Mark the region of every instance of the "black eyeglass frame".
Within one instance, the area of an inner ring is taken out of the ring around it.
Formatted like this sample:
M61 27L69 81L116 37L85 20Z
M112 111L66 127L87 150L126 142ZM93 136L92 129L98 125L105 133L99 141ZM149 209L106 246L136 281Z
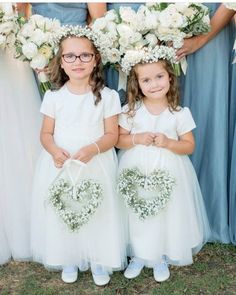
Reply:
M70 54L63 54L62 56L63 60L67 63L73 63L75 62L78 57L80 61L84 63L88 63L92 61L93 57L97 54L93 53L81 53L80 55ZM85 55L84 54L90 55L91 57L92 58L88 61L85 61L81 59L81 55ZM73 55L75 59L73 61L69 62L65 60L65 56L68 56L66 55L71 55L71 56Z

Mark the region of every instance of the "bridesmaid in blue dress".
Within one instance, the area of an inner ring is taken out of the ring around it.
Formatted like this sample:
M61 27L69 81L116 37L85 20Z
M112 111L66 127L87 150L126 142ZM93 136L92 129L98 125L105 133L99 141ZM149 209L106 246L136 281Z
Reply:
M233 64L232 64L231 87L230 91L231 89L230 109L230 122L229 129L230 135L229 133L230 147L229 151L230 153L230 160L231 165L229 186L229 223L230 237L231 241L235 246L236 244L236 63L235 63ZM236 53L234 49L232 60L236 57ZM236 11L235 13L235 22L236 20ZM235 34L235 42L236 40L236 32ZM232 149L231 146L231 142L232 144Z
M190 53L187 59L188 65L186 76L181 76L181 92L184 106L188 106L190 108L197 125L195 132L196 148L194 153L191 158L198 176L203 195L212 232L210 241L219 241L223 243L230 243L228 219L229 214L228 209L228 187L227 185L229 176L228 151L229 86L230 76L232 41L232 32L229 23L234 13L218 3L203 3L210 9L211 15L211 23L212 27L211 32L206 35L196 36L185 40L184 46L178 52L180 58Z
M119 93L121 104L124 105L126 100L126 93L125 89L119 89L118 91L119 77L119 72L113 66L109 66L105 68L105 77L106 86L107 86L112 89L115 89ZM107 3L107 10L109 10L114 9L118 11L121 6L131 7L133 10L137 11L140 5L145 4L143 3L132 3L121 2L117 3Z
M88 23L87 20L91 21L96 18L102 17L106 10L106 3L31 3L32 7L32 14L39 14L45 17L53 18L57 18L63 25L80 25L84 26Z

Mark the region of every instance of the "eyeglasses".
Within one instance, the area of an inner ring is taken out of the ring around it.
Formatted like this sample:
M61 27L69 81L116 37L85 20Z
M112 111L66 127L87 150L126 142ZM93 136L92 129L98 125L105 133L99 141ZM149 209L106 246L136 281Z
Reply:
M71 63L75 62L78 57L80 61L84 63L88 63L91 62L91 61L95 55L96 54L90 53L88 53L84 52L77 56L77 55L71 53L65 54L62 55L63 58L66 63Z

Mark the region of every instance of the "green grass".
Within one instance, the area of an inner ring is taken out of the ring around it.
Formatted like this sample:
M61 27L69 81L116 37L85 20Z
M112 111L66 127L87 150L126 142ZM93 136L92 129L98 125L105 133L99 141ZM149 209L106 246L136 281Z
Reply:
M0 295L14 294L19 295L101 295L175 295L231 295L236 294L236 247L232 245L212 244L207 244L199 254L194 259L194 264L184 267L170 267L171 277L168 281L162 283L158 283L154 281L152 270L145 268L139 277L130 281L124 277L122 272L117 272L112 275L111 283L104 287L98 287L94 285L90 272L79 273L79 278L77 282L73 284L66 284L61 281L59 272L54 272L48 271L42 266L36 263L26 262L12 262L0 267Z

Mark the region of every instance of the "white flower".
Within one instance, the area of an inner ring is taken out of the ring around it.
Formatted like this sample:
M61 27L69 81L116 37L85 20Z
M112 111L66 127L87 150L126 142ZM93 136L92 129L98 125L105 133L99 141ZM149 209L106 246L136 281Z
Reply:
M33 57L30 63L30 66L34 69L44 69L48 63L48 59L43 55L39 53L37 55Z
M115 63L119 62L120 58L120 51L118 49L114 48L110 49L112 50L108 50L107 54L106 54L108 59L110 63Z
M120 36L129 38L134 34L134 30L129 26L126 24L118 24L117 26L117 30L120 35Z
M1 24L0 25L0 33L7 34L8 34L12 31L14 30L14 23L11 21L7 21L9 22L5 22Z
M92 26L93 30L96 31L101 31L105 29L107 24L107 20L103 17L101 18L96 19Z
M41 46L44 42L48 41L47 40L45 33L42 30L38 29L34 30L34 31L30 38L30 41L35 43L36 45Z
M20 34L25 37L30 37L33 33L35 28L33 28L35 27L31 25L33 24L27 23L26 24L25 23L20 31Z
M120 15L121 19L125 22L130 23L136 18L136 12L130 7L125 7L121 6L119 10Z
M173 14L170 18L171 24L171 26L175 28L179 28L183 26L185 24L185 20L181 14L177 13Z
M145 38L147 41L149 46L150 45L152 47L156 46L158 41L157 37L153 34L150 34L150 33L146 35Z
M14 14L12 6L12 3L10 2L6 3L6 2L4 3L0 3L0 10L2 10L5 15L8 16L8 17L13 15Z
M32 15L30 18L30 23L33 24L39 28L43 30L44 29L45 21L46 18L41 15L40 15L34 14L36 15Z
M115 21L116 23L117 19L117 15L114 9L107 11L106 15L105 13L105 18L108 22L112 22Z
M175 3L175 7L178 12L182 13L188 8L189 4L187 3Z
M193 8L189 7L187 8L183 11L183 15L191 19L192 18L193 18L195 14L195 10Z
M30 60L35 56L36 56L36 55L38 51L37 47L34 43L30 42L25 44L22 46L22 52L25 56L26 58Z

